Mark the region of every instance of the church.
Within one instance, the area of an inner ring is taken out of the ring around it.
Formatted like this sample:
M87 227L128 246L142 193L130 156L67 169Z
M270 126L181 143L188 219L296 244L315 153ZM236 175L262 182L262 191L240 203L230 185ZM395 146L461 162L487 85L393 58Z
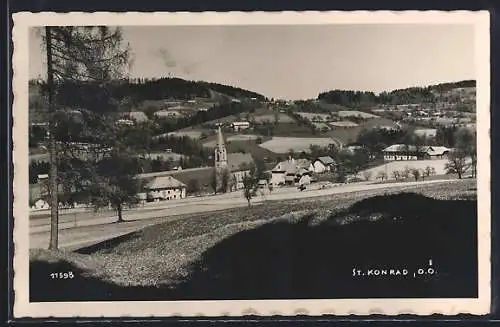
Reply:
M243 179L246 174L250 173L250 167L255 163L250 153L227 153L227 150L221 128L219 125L217 135L217 141L214 152L214 165L217 188L219 190L223 189L224 178L224 174L228 174L228 191L235 191L243 188Z

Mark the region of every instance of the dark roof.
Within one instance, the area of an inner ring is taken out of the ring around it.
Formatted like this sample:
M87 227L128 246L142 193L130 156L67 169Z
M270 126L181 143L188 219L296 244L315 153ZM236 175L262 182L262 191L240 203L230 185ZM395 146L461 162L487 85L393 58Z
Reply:
M330 156L321 156L323 157L319 157L315 160L317 160L324 164L325 165L330 165L334 163L333 157L332 159Z

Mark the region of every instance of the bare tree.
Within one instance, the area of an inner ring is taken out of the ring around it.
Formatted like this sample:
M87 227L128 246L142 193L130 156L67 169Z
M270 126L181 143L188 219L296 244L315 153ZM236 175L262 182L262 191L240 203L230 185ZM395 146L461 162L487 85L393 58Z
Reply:
M406 165L401 173L401 177L404 179L410 178L409 177L411 173L411 169L407 166Z
M385 171L380 171L377 175L377 179L381 179L379 180L383 181L387 179L387 173L383 172Z
M251 205L251 200L256 194L256 192L258 184L257 180L254 175L250 173L251 174L245 174L244 178L243 176L244 196L248 203L248 207L252 206Z
M401 175L399 171L395 170L392 172L392 176L397 182L400 179Z
M230 174L229 170L225 169L221 174L221 191L224 193L226 193L231 190L230 189L231 174Z
M418 181L421 176L421 173L419 169L412 169L411 172L412 176L414 177L415 181Z
M448 162L446 163L445 168L449 174L457 174L459 179L461 179L466 171L471 166L467 162L467 153L464 151L459 149L455 149L448 154Z
M366 170L362 173L365 180L368 181L371 179L372 175L372 171Z

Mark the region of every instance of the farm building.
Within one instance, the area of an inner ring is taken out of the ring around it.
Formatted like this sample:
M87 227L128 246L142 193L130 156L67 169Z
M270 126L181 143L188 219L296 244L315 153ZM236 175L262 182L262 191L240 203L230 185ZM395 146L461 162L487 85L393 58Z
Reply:
M181 199L186 197L186 185L171 176L160 176L155 178L145 186L147 193L148 198L154 201L168 200L177 199Z
M396 144L390 146L383 150L384 156L385 161L400 160L407 160L430 159L442 159L446 157L450 149L442 146L425 146L418 148L413 145Z
M424 159L432 159L434 160L439 159L446 159L448 154L452 149L442 146L428 146L425 151Z
M250 123L247 121L241 121L237 122L232 122L231 124L231 128L236 132L240 130L246 129L250 128Z
M313 161L312 167L314 172L317 173L323 173L328 172L333 170L333 165L334 167L335 161L329 156L322 156Z
M384 160L388 161L393 160L417 160L418 158L423 156L423 151L418 151L417 147L413 145L395 144L388 147L383 150L384 156Z
M271 184L276 186L281 185L293 185L299 181L305 175L311 175L313 169L310 161L305 159L295 159L291 158L277 164L272 170Z

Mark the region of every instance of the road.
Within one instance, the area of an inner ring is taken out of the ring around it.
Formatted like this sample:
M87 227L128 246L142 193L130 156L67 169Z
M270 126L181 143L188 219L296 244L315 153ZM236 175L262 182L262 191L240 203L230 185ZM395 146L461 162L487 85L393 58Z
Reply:
M232 208L246 206L247 202L240 192L229 193L229 194L201 197L196 197L157 203L152 203L145 206L124 211L124 218L128 222L117 224L113 224L117 219L116 214L110 211L95 213L91 211L73 210L67 210L59 215L59 243L61 248L75 249L93 244L138 230L147 226L170 220L186 218L190 214L203 213ZM314 188L301 192L295 188L285 188L277 190L270 195L258 196L252 200L252 204L259 204L266 200L273 201L299 199L344 193L418 185L422 185L446 182L453 182L449 180L432 180L430 181L396 183L374 184L360 183L350 184L324 189ZM50 217L45 213L38 212L30 216L30 248L47 248L50 228Z

